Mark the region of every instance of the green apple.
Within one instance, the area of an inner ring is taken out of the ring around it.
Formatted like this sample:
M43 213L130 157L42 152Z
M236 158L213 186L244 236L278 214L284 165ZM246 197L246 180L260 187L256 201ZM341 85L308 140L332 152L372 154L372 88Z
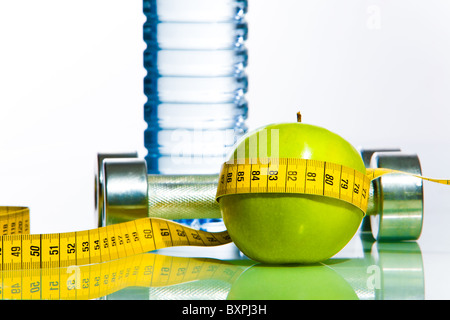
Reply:
M219 198L219 204L224 222L232 240L245 255L254 260L266 263L313 263L330 258L342 249L356 233L364 215L361 209L342 200L317 195L297 194L266 194L230 194ZM268 125L245 136L238 145L230 160L242 157L244 149L246 159L253 148L248 145L253 141L257 141L258 154L267 148L269 158L278 150L277 158L295 158L319 160L331 162L352 168L365 174L365 167L360 155L354 147L340 136L321 127L298 122ZM278 130L276 135L271 134L274 129ZM272 141L272 137L279 141Z
M227 297L228 300L357 300L358 297L350 284L340 275L335 271L329 267L324 265L313 265L303 266L295 265L283 266L255 265L248 269L238 277L232 285Z

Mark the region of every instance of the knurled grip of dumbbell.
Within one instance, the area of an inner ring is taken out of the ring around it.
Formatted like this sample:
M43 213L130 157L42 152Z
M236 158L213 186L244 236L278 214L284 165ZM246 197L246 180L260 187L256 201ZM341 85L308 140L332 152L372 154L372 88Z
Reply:
M217 189L218 175L148 175L148 201L149 215L153 217L160 217L173 220L182 219L195 219L222 218L218 204L215 200L215 194Z
M217 187L218 175L168 175L148 174L145 160L133 157L113 158L104 157L96 180L99 185L95 188L101 192L96 194L98 204L97 209L100 226L127 221L148 216L172 220L191 219L208 219L221 218L220 210L215 198Z

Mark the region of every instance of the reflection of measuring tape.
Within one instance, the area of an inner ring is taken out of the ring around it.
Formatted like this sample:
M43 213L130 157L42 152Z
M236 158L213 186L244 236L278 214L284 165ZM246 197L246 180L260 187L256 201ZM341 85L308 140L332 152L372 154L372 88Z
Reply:
M105 296L127 287L153 287L168 286L176 284L207 279L214 279L232 283L247 268L242 266L236 266L229 263L210 259L173 257L155 254L141 254L108 262L89 265L79 267L71 266L64 268L58 268L4 271L0 272L0 299L14 299L29 300L33 299L48 300L80 300L93 299Z
M145 218L90 230L64 233L29 235L29 209L20 207L2 207L0 211L0 221L3 232L0 249L1 262L1 270L10 270L67 267L73 265L83 265L103 262L171 246L215 246L232 242L226 231L214 233L196 230L168 220L157 218ZM271 163L260 161L250 164L223 164L217 191L217 198L228 194L245 193L291 193L319 195L333 197L352 203L365 212L368 202L368 192L371 180L388 173L408 173L382 168L370 169L364 174L347 167L322 161L298 159L278 159ZM448 180L431 179L413 175L419 178L443 184L449 184Z

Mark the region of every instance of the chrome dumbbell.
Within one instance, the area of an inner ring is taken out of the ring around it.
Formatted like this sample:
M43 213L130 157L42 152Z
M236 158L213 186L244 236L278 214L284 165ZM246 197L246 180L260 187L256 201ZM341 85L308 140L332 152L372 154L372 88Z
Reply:
M362 232L371 232L374 238L379 241L388 241L417 240L420 236L422 230L423 220L423 183L420 179L404 174L388 174L372 181L369 197L370 197L367 213L362 225ZM402 153L400 149L373 149L371 150L362 150L361 155L367 167L376 168L387 168L421 175L422 173L419 157L415 154Z
M102 221L103 203L103 160L108 159L114 159L127 158L125 159L137 158L138 156L137 152L129 152L125 153L97 153L97 160L95 174L95 180L94 187L95 185L94 195L94 199L95 211L97 212L98 220L98 225L99 227L104 225Z
M390 149L361 149L360 152L363 161L366 168L370 168L370 162L372 157L375 152L400 152L401 150L397 148L394 148ZM361 224L361 230L362 232L371 233L372 229L371 231L370 219L369 215L366 215ZM373 210L374 203L373 194L373 188L371 184L371 187L369 191L369 196L368 211L372 212Z
M99 218L99 226L150 216L173 220L194 219L221 219L220 208L215 200L218 179L218 175L165 175L147 174L147 169L145 161L137 158L136 153L126 153L117 158L117 154L99 154L98 159L96 179L96 197L97 211ZM419 239L421 233L423 217L423 188L421 180L406 175L396 174L390 174L372 181L369 193L369 206L361 227L362 232L371 233L376 240L387 241L414 240ZM417 155L403 153L398 149L368 149L360 151L366 167L379 168L383 167L412 173L421 174L420 162Z
M135 153L128 153L117 159L114 154L99 154L97 159L96 192L97 213L99 217L99 226L107 225L148 216L157 217L173 220L194 219L220 219L221 215L219 207L215 199L218 179L218 175L169 175L147 174L147 168L145 160L136 158Z

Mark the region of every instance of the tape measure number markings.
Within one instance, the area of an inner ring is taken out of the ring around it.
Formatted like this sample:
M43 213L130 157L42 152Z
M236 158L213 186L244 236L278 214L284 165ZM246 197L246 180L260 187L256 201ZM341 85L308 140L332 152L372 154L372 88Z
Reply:
M158 218L144 218L136 220L90 230L64 233L46 234L19 234L5 235L1 237L0 249L1 263L0 270L12 270L46 268L66 267L74 265L83 265L104 262L172 246L213 246L230 243L231 239L226 231L213 233L193 229L171 221ZM0 221L9 228L21 221L25 224L21 219L28 221L29 217L22 212L27 212L27 208L20 208L16 216L11 208L2 207L9 213L2 216Z
M357 206L365 214L368 204L369 198L370 178L364 174L348 167L333 163L314 160L286 158L265 161L260 159L243 164L232 164L226 163L222 166L216 198L230 194L261 193L278 193L307 194L325 196L343 200Z

